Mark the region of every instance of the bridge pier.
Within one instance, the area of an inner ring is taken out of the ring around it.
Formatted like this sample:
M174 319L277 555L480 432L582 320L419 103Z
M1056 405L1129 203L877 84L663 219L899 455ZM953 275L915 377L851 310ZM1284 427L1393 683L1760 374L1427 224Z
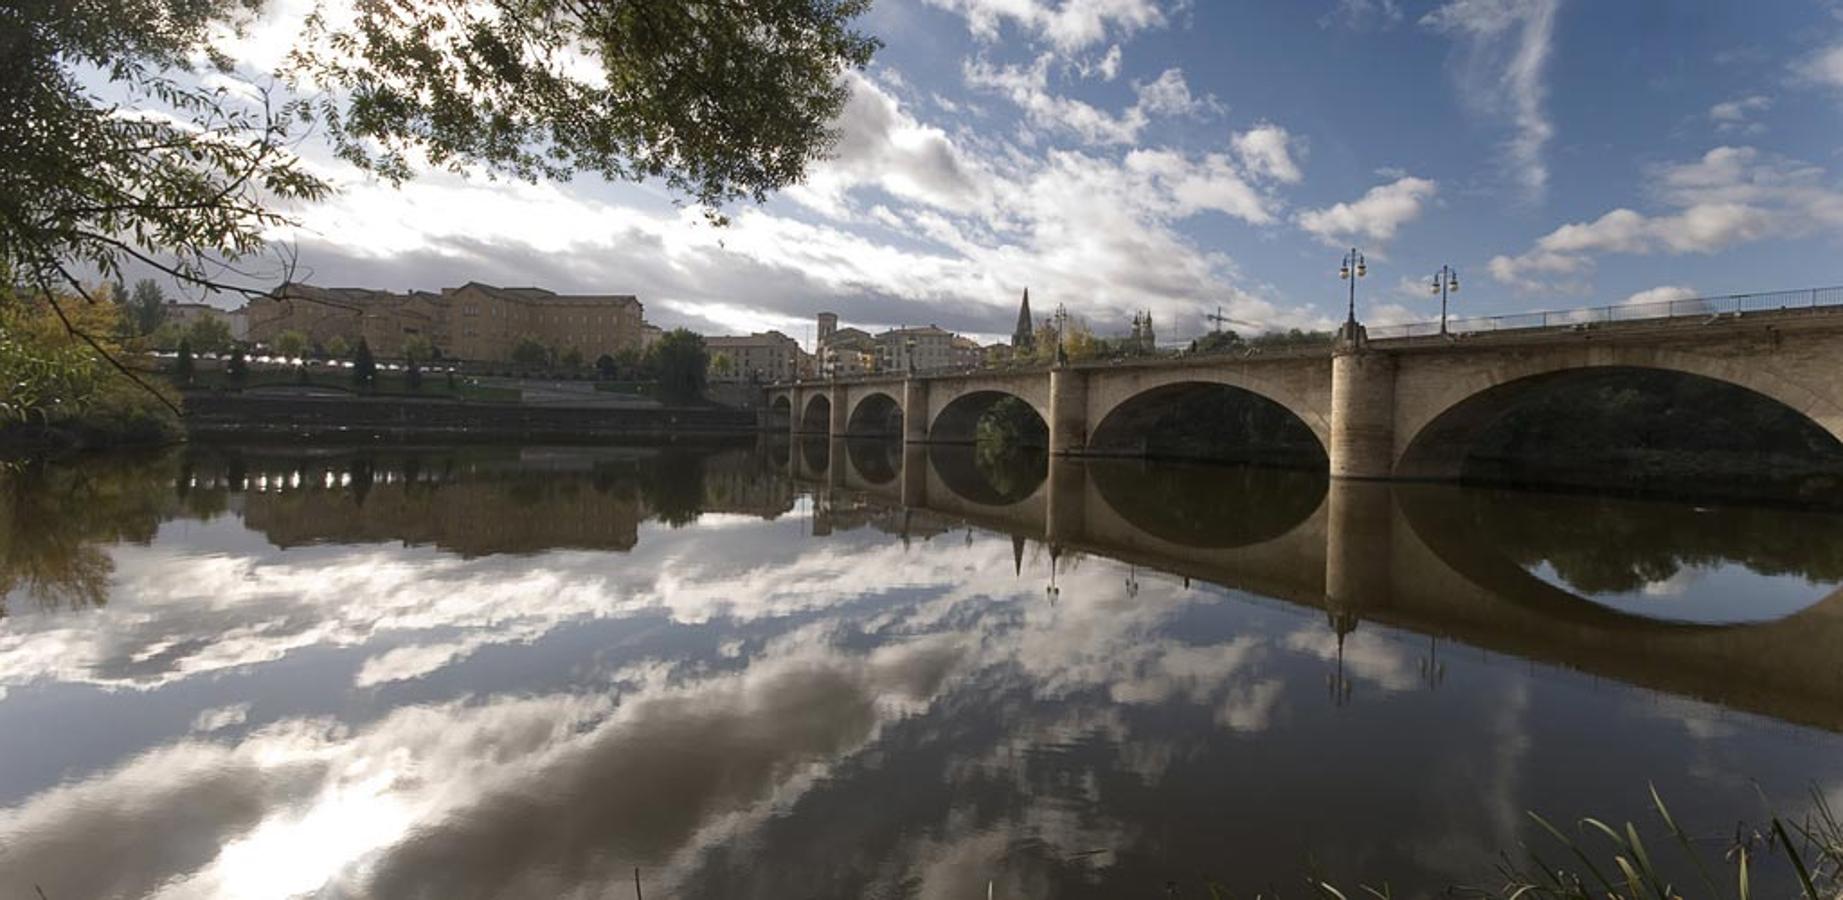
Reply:
M1078 461L1052 458L1049 463L1045 493L1045 541L1055 547L1079 541L1085 532L1087 477L1086 465Z
M900 489L900 502L904 507L912 509L926 507L928 498L927 483L927 446L918 442L904 444L903 450Z
M929 391L927 382L912 375L904 381L902 408L903 436L905 444L918 444L927 442L929 437L928 424L929 417L928 400ZM907 457L905 453L905 473Z
M1365 613L1388 607L1392 591L1392 486L1382 483L1335 479L1329 486L1327 499L1325 575L1326 607L1334 621L1353 624Z
M1049 436L1049 451L1053 456L1081 454L1087 445L1087 424L1086 419L1088 375L1084 372L1065 367L1051 369L1048 424Z
M847 404L847 385L835 381L829 388L829 398L830 413L828 433L831 438L842 438L847 434L850 411Z
M1396 361L1387 354L1368 351L1359 331L1356 339L1339 347L1332 360L1330 439L1327 449L1330 475L1334 478L1363 479L1388 479L1393 475Z

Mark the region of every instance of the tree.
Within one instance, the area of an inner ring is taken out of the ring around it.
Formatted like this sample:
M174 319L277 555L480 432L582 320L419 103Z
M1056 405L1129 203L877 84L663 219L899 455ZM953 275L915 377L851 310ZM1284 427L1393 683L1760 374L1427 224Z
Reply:
M281 71L282 83L247 97L203 76L232 72L227 35L240 35L265 5L263 0L100 0L0 4L0 217L0 274L61 310L71 298L95 299L78 274L120 279L126 267L149 268L182 284L254 294L266 292L218 280L222 273L252 271L245 260L267 249L267 235L297 224L291 211L330 196L333 184L293 149L311 131L327 136L338 156L395 184L416 174L413 158L438 169L557 179L582 171L623 180L656 179L695 199L715 221L724 202L765 195L799 181L838 139L833 127L852 89L840 73L867 65L878 44L850 26L871 0L653 0L649 2L575 3L556 0L368 0L347 16L308 15ZM106 346L95 334L79 334L94 349Z
M189 384L193 382L195 371L195 364L189 340L182 338L178 344L174 366L174 375L183 384Z
M129 300L129 306L132 308L138 333L142 335L152 335L165 320L167 298L159 283L150 277L136 281Z
M326 342L324 347L327 358L335 360L345 360L351 353L351 347L348 341L341 335L335 335Z
M290 360L300 358L306 351L308 347L308 339L302 332L294 330L286 330L277 335L273 343L272 349L278 354Z
M582 368L584 361L583 355L579 349L573 347L562 353L561 364L571 373L577 372Z
M240 388L246 383L249 372L247 360L244 351L240 348L233 351L225 366L226 379L232 385Z
M404 372L404 380L407 387L413 391L419 391L422 383L422 371L420 366L412 359L406 365Z
M612 179L660 179L714 212L725 200L764 195L796 182L837 138L830 126L850 95L841 71L866 65L877 43L849 26L870 0L795 0L767 3L685 0L638 3L568 3L557 0L381 0L358 4L351 17L309 15L283 68L282 96L262 90L252 103L197 76L197 69L232 70L223 35L240 31L264 5L260 0L99 0L93 3L8 3L0 12L0 194L0 266L46 294L54 283L86 295L72 273L88 267L112 279L132 260L193 284L211 283L220 263L260 252L267 232L290 221L287 208L327 197L332 187L289 148L310 127L327 136L339 156L394 183L414 175L413 158L452 171L477 168L534 180L591 171Z
M147 337L147 343L157 350L169 350L176 349L181 340L188 336L187 330L177 321L165 321Z
M520 366L533 369L548 367L551 357L551 349L534 337L526 336L519 339L511 352L511 361Z
M604 352L595 361L595 366L598 376L605 380L614 380L618 373L618 365L614 357Z
M361 337L355 351L352 372L353 383L360 388L370 388L375 384L377 373L377 367L367 341Z
M433 346L427 338L421 335L412 335L403 341L402 352L403 358L410 363L416 363L425 362L433 358Z
M228 322L216 316L208 315L195 322L186 332L187 340L196 351L202 353L219 353L230 348L232 340Z
M701 398L705 388L709 359L702 337L686 329L680 328L667 333L648 350L649 362L657 372L660 393L663 398L673 402L691 402Z
M733 360L728 354L720 352L710 357L709 370L712 375L719 377L726 377L733 374L735 366Z

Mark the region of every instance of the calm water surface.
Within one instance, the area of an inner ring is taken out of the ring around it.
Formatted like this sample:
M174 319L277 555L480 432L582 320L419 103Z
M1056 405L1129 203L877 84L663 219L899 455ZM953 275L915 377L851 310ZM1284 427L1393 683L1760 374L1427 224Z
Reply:
M1450 488L1331 484L1315 473L1094 461L1080 465L863 443L727 448L202 449L156 458L91 459L0 481L0 895L99 897L632 897L635 867L650 897L1104 897L1208 895L1205 883L1302 895L1305 872L1424 896L1452 883L1492 884L1496 854L1537 840L1524 813L1649 820L1647 781L1720 853L1739 821L1804 808L1810 790L1843 794L1843 516L1816 513Z

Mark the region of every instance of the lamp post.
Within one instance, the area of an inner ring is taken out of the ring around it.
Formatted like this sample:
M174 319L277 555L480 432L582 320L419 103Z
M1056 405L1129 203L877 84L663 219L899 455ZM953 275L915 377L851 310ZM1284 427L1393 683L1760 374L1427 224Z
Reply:
M1355 285L1358 279L1366 276L1367 272L1364 256L1353 247L1343 259L1339 272L1340 279L1349 281L1349 304L1346 324L1353 335L1356 322L1354 311Z
M1440 324L1440 335L1448 334L1447 316L1448 312L1448 293L1458 293L1459 287L1456 271L1444 264L1439 271L1434 275L1431 286L1432 292L1437 294L1441 297L1442 305Z

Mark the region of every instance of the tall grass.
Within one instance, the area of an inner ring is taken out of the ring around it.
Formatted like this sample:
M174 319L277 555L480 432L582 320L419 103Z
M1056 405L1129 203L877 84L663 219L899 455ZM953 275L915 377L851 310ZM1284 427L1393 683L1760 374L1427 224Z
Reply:
M1789 874L1798 900L1843 900L1843 826L1822 791L1812 789L1812 810L1797 822L1775 815L1761 828L1738 827L1732 836L1695 838L1677 821L1653 785L1650 791L1656 822L1649 830L1629 822L1617 827L1595 818L1582 818L1566 829L1531 811L1540 841L1526 847L1522 860L1506 853L1495 867L1495 884L1449 887L1448 896L1495 900L1749 900L1779 895L1761 894L1755 884ZM1394 900L1388 884L1344 889L1315 876L1306 878L1309 892L1324 900ZM1239 896L1214 883L1209 885L1210 900L1229 900ZM1676 882L1667 872L1688 872L1687 883ZM1687 867L1668 868L1677 856L1687 860ZM1645 834L1652 834L1656 847L1647 844ZM1255 895L1256 900L1273 900L1273 895ZM1718 854L1723 864L1710 866Z

